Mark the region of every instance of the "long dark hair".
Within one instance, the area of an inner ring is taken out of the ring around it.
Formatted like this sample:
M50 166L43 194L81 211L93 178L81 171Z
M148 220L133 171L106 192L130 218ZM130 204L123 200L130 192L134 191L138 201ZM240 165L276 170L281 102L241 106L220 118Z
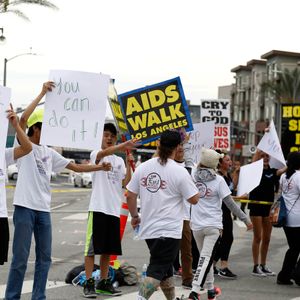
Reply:
M295 171L300 169L300 152L290 152L287 157L287 165L286 178L289 179L295 172Z
M171 155L173 151L177 146L170 148L172 147L165 147L161 145L159 145L158 150L159 161L161 165L165 165L166 164L168 159Z

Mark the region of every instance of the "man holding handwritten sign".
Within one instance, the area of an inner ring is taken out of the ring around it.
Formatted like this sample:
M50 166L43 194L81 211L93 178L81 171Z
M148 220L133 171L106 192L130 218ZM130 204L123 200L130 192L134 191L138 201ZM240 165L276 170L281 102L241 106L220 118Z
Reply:
M122 94L118 96L119 101L121 105L129 133L128 134L128 138L136 138L142 140L143 144L159 138L162 133L168 129L175 129L185 127L187 131L191 131L193 127L188 108L183 91L180 79L179 77L173 79Z

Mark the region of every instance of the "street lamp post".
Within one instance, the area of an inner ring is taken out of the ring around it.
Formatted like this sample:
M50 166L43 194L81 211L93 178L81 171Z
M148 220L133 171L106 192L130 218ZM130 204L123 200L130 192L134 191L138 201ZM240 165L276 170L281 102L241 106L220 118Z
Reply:
M6 86L7 76L7 63L12 60L18 57L26 55L37 55L36 53L28 52L26 53L22 53L14 56L8 59L6 58L4 58L4 64L3 81L3 86Z

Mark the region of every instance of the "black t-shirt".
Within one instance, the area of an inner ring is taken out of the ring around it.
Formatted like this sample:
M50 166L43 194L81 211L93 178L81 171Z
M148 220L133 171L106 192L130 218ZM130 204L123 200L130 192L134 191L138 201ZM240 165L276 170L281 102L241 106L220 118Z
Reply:
M276 175L277 169L271 168L270 167L266 169L263 169L263 172L261 180L259 185L255 189L250 192L249 197L250 200L262 201L273 202L274 200L274 194L278 185L279 179L280 178ZM254 204L248 203L248 208L250 209ZM260 204L255 204L258 205Z

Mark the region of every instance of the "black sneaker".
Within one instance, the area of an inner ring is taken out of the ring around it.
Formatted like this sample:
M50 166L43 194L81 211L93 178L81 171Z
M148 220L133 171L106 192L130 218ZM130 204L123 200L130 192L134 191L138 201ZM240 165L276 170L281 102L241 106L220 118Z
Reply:
M96 292L95 291L95 287L94 285L95 283L93 278L91 278L86 281L85 281L83 289L83 296L86 298L96 298L97 296Z
M220 270L215 266L213 267L214 273L214 275L218 275Z
M237 275L231 272L228 268L223 268L225 269L220 269L218 274L221 278L230 279L236 279L237 277Z
M189 295L188 300L200 300L200 295L195 292L191 292Z
M267 276L261 269L259 265L255 265L251 274L254 276L262 277L266 277Z
M290 280L284 280L284 281L277 279L277 284L280 285L293 285L293 282Z
M118 296L122 294L122 292L118 290L115 289L112 284L110 280L108 279L102 279L101 281L97 283L96 288L96 293L98 294L114 296Z
M263 273L264 273L268 276L276 276L276 273L271 270L267 265L262 265L261 263L260 267Z

